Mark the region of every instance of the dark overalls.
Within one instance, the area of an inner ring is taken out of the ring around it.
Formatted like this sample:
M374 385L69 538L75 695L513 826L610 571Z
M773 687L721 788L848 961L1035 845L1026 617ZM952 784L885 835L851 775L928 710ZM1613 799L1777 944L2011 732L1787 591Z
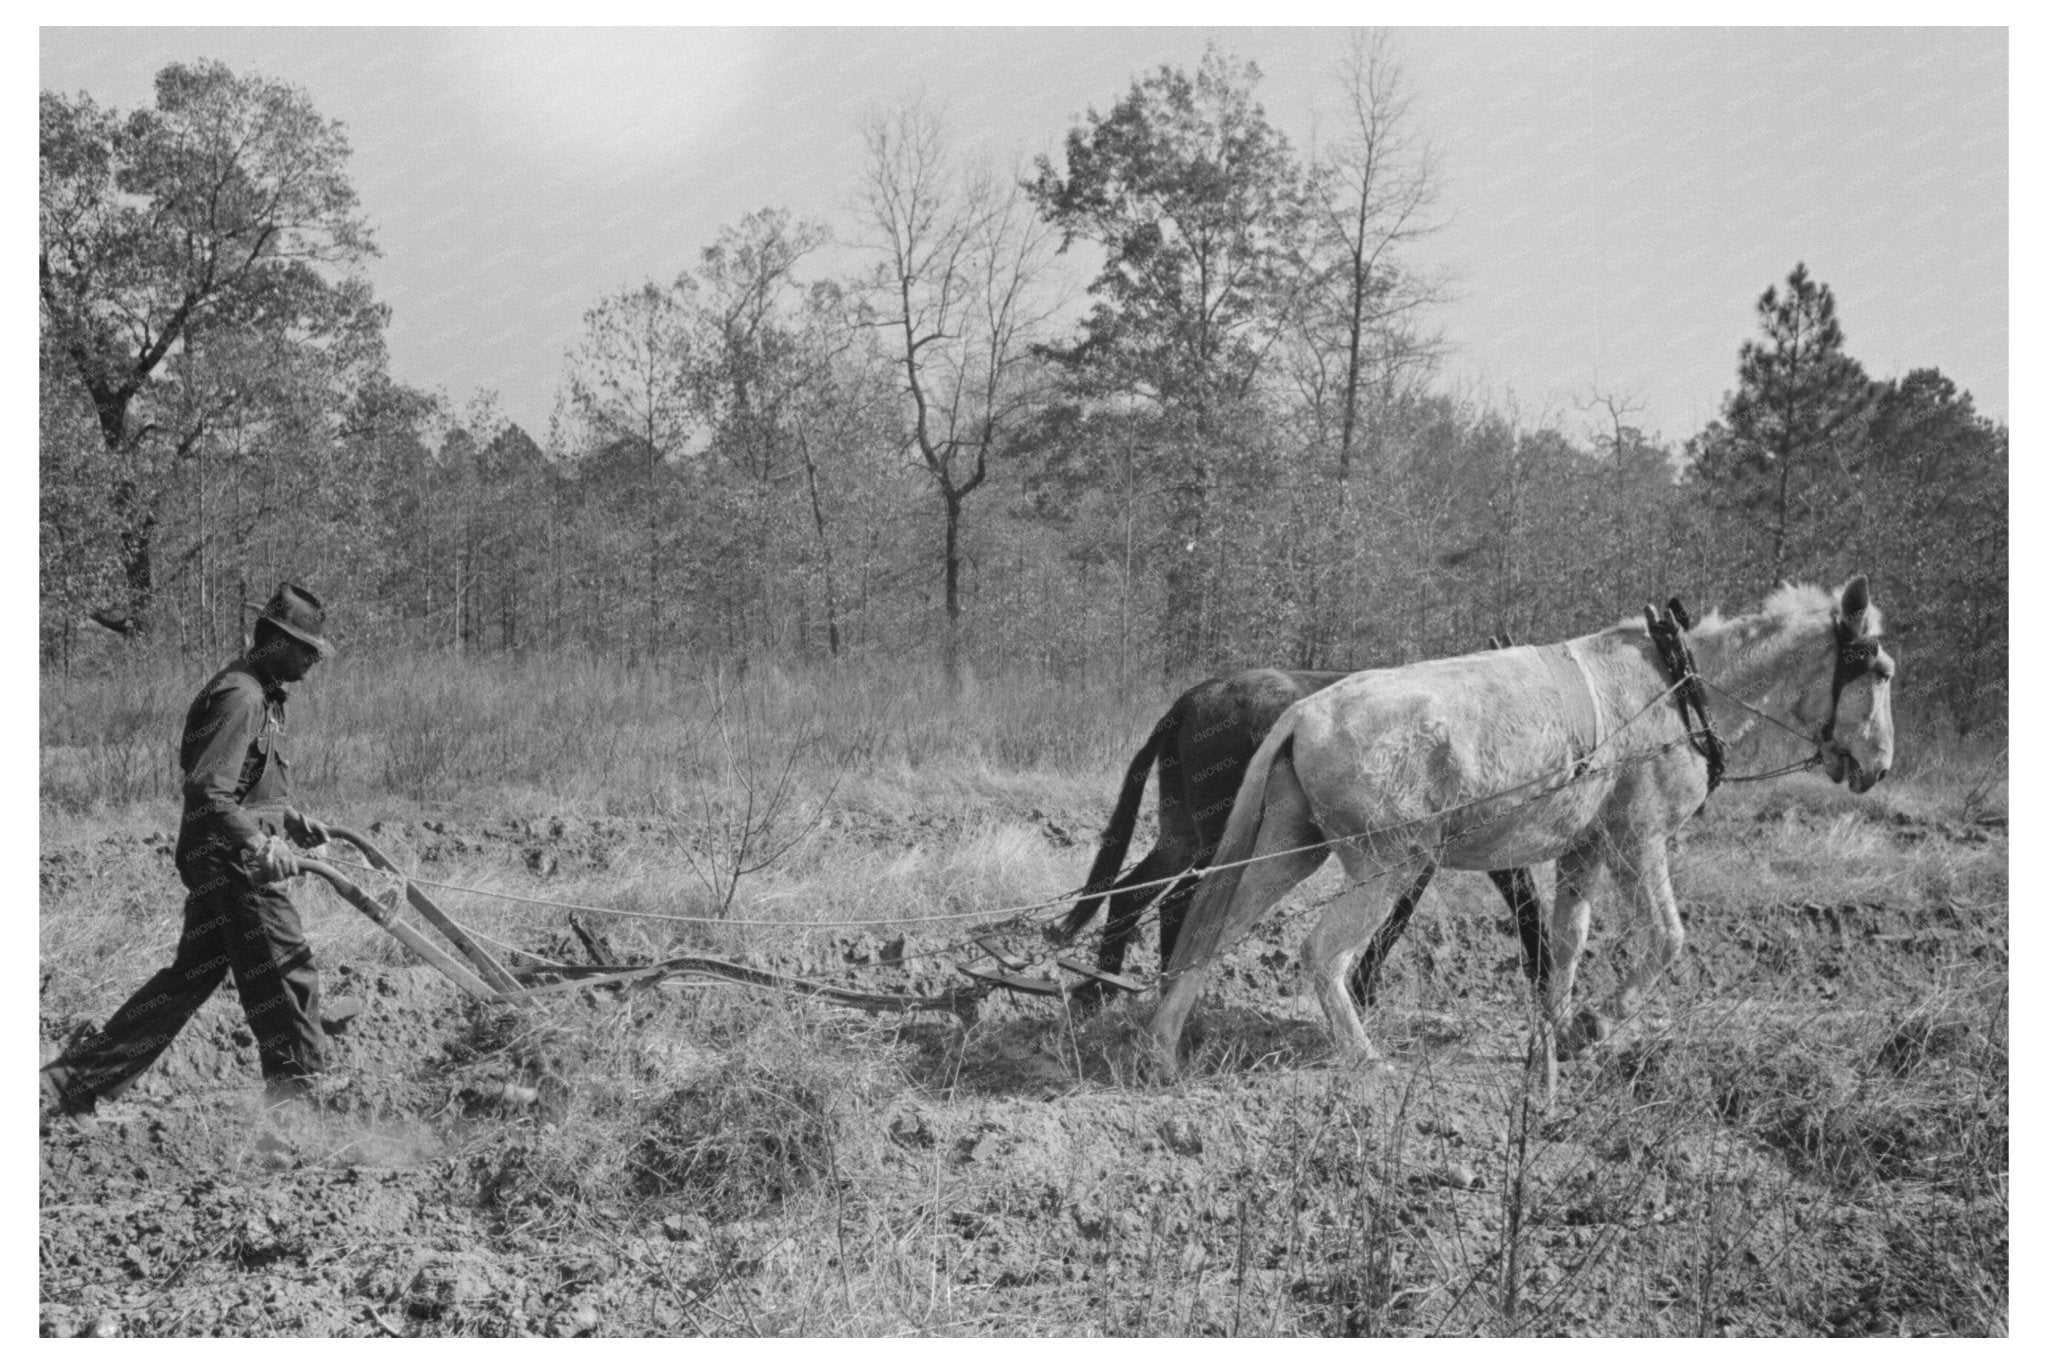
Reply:
M118 1094L158 1057L231 971L258 1050L261 1068L274 1098L283 1096L325 1068L318 1026L319 980L298 914L281 885L256 883L254 847L265 834L280 834L289 792L288 767L279 748L286 692L243 659L234 661L203 688L188 711L180 751L185 803L175 860L187 890L183 929L174 960L131 997L99 1032L47 1066L66 1110L88 1110L99 1097Z

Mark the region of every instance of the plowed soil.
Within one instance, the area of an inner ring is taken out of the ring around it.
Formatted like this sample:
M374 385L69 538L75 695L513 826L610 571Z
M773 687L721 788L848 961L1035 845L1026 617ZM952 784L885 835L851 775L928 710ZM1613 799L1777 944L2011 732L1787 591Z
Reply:
M1643 1018L1603 1054L1570 1066L1555 1110L1532 1111L1523 1079L1528 1016L1506 915L1481 878L1446 876L1394 960L1372 1025L1389 1061L1365 1069L1337 1065L1296 962L1304 911L1272 918L1235 950L1196 1013L1192 1056L1178 1081L1148 1079L1140 1042L1149 996L1081 1017L1056 1000L993 995L967 1023L943 1014L871 1017L825 1004L702 982L568 992L520 1012L477 1004L388 950L323 953L328 992L365 1005L334 1045L353 1086L329 1114L263 1111L251 1039L225 990L106 1121L41 1141L40 1287L44 1335L558 1335L829 1333L1944 1333L2001 1329L2005 1308L2005 904L1918 884L1878 898L1689 904L1687 954ZM549 820L383 827L376 836L419 866L486 857L545 883L631 854L654 832L629 820ZM823 935L752 962L872 988L933 992L962 980L944 955L896 967L890 935ZM44 851L42 912L59 914L87 877L169 883L156 843L123 835ZM2003 855L2004 828L1901 821L1882 830L1897 848ZM849 846L899 850L957 835L958 826L865 818L827 826ZM1689 834L1691 855L1736 856L1755 831L1731 815ZM1084 847L1101 810L1009 813ZM559 960L586 961L586 946L558 926L519 944ZM88 1021L52 1004L45 977L45 1055ZM1586 972L1597 991L1625 943L1601 937Z

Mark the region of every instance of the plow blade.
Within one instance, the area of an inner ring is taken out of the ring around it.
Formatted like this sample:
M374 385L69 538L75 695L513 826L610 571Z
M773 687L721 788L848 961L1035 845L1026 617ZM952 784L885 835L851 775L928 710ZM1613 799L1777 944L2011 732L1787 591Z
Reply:
M1057 959L1057 964L1062 968L1117 989L1132 993L1142 993L1148 986L1127 976L1101 970L1079 959L1062 956Z

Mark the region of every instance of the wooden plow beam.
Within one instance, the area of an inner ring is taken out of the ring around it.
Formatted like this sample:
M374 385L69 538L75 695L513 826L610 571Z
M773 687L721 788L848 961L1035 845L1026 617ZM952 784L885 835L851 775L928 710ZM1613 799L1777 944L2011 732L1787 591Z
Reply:
M514 1003L541 995L607 985L651 986L667 978L694 977L808 996L873 1013L947 1012L969 1022L979 1002L993 989L1064 999L1090 982L1129 993L1142 993L1145 983L1100 970L1074 957L1058 957L1055 964L1078 980L1030 974L1034 964L1005 950L991 934L974 939L974 945L1000 969L955 963L976 984L931 995L896 994L854 990L709 957L681 956L635 968L604 960L583 966L546 962L513 973L487 951L363 834L345 828L329 826L330 836L358 848L371 867L402 879L406 900L454 947L466 964L399 916L395 902L373 896L333 865L313 859L304 861L307 871L322 878L346 900L464 992L483 1000ZM571 925L594 953L595 943L572 915Z
M654 985L673 977L696 977L808 996L873 1013L946 1012L967 1020L987 991L983 988L955 989L928 996L860 991L781 974L712 957L680 956L642 967L557 965L552 963L524 969L519 974L528 981L554 975L558 980L524 986L524 995L533 996L604 985Z

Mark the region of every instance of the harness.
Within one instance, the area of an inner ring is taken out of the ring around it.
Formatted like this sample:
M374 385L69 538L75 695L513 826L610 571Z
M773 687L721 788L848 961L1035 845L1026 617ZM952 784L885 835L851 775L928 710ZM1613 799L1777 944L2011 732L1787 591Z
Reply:
M1565 723L1570 748L1576 750L1572 769L1574 777L1583 776L1589 768L1592 754L1604 746L1607 736L1592 682L1583 661L1567 642L1537 647L1535 652L1550 674L1552 692Z
M1711 723L1705 687L1683 635L1693 623L1677 596L1670 598L1661 617L1653 606L1644 607L1649 634L1674 685L1674 694L1692 746L1706 760L1708 796L1721 784L1725 771L1725 745ZM1838 647L1836 696L1844 682L1840 675L1840 651ZM1831 712L1829 729L1834 721Z
M1542 646L1528 646L1550 673L1551 694L1558 706L1567 737L1567 751L1577 750L1572 759L1571 773L1573 780L1587 775L1593 754L1605 746L1608 736L1591 677L1581 656L1566 642ZM1488 637L1487 647L1492 650L1517 649L1511 633L1505 632Z
M1649 633L1674 684L1674 693L1692 745L1708 763L1708 794L1722 782L1725 770L1725 745L1714 729L1707 707L1706 688L1683 637L1693 623L1679 599L1673 596L1660 616L1653 607L1644 607ZM1884 646L1879 636L1858 633L1837 613L1833 623L1835 651L1828 716L1815 741L1821 749L1833 743L1840 698L1847 685L1871 673ZM1799 738L1814 738L1797 732L1773 716L1757 710L1758 715ZM1753 777L1736 777L1737 782L1758 780L1797 768L1787 768ZM1754 711L1738 698L1730 698Z

